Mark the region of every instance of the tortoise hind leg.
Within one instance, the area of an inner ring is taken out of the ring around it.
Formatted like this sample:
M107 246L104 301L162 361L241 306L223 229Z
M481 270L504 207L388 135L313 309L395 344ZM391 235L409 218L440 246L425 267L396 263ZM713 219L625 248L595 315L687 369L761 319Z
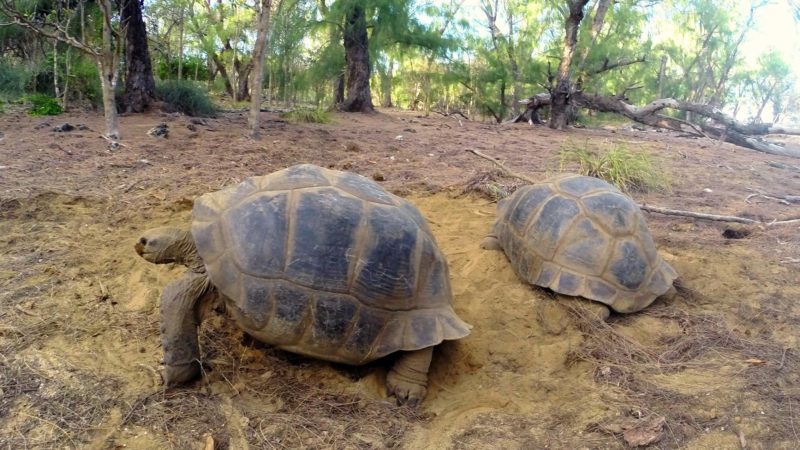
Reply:
M391 370L388 373L386 382L388 394L395 396L399 405L407 404L413 407L417 406L425 396L427 391L428 372L433 352L433 347L428 347L416 351L404 352L399 356Z

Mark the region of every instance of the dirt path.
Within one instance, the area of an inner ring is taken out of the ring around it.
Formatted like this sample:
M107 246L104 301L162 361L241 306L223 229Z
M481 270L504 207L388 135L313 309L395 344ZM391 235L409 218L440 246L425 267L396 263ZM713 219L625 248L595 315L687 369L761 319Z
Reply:
M494 219L494 204L482 196L462 194L464 185L491 170L490 164L463 151L467 146L498 156L517 171L541 178L559 169L558 150L571 146L605 149L617 144L650 152L672 181L672 192L637 195L637 200L668 207L770 219L800 217L800 207L760 197L746 198L755 191L798 195L800 185L800 163L723 145L662 134L615 130L575 130L565 133L525 126L500 126L394 112L374 116L337 115L331 125L291 124L266 113L266 138L256 143L244 137L245 116L230 115L194 124L186 116L152 115L122 117L125 147L109 153L99 117L78 114L46 120L13 113L0 118L0 448L200 448L212 441L216 448L564 448L626 448L625 437L648 436L648 424L664 431L653 448L799 448L800 366L797 329L800 324L800 227L750 228L746 239L724 239L725 224L649 215L647 219L662 255L676 268L687 291L673 301L659 301L643 313L612 319L607 326L585 318L569 303L519 282L502 253L481 251L478 244ZM469 338L437 348L428 397L419 412L396 408L382 391L386 362L355 369L298 357L253 343L218 315L204 325L200 343L210 370L202 382L166 394L159 387L158 297L163 286L181 274L181 269L152 266L135 256L132 247L140 231L157 225L188 225L194 196L303 161L378 177L387 188L412 200L426 216L449 262L457 312L476 327ZM171 127L168 139L152 139L145 131L163 120ZM66 121L89 128L60 134L50 130Z

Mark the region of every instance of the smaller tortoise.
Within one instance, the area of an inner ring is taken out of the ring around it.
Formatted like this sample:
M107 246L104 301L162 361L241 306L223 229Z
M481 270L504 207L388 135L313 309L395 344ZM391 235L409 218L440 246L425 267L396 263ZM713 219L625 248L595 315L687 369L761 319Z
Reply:
M165 287L161 299L161 338L165 356L165 381L168 386L192 380L200 374L197 328L209 303L221 293L226 307L241 328L260 341L288 351L330 361L358 365L401 351L386 379L387 389L401 403L417 404L426 394L427 376L434 347L443 341L467 337L471 328L454 313L447 264L420 212L407 201L391 194L372 181L355 174L330 170L307 164L294 166L265 176L249 178L237 186L204 195L195 200L191 232L174 228L158 228L145 232L134 247L139 255L153 263L184 263L189 269L184 277Z
M482 248L503 250L511 262L518 276L528 283L551 289L557 293L581 297L599 302L621 313L631 313L647 307L658 297L670 291L677 275L673 268L659 256L641 210L632 200L610 184L597 178L569 174L554 177L540 184L524 186L497 204L498 216L491 234L483 241Z

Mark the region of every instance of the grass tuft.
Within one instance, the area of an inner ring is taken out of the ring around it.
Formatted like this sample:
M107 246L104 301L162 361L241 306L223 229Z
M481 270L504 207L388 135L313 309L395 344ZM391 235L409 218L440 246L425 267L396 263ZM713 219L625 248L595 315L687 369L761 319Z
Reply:
M619 144L615 145L606 151L600 153L589 150L586 144L580 146L567 144L560 152L560 171L572 170L568 167L573 163L579 164L578 173L602 179L616 186L626 192L669 191L669 181L662 171L655 167L649 155L643 152L634 152Z
M301 108L279 114L280 117L294 123L326 123L330 122L330 117L328 113L322 109Z

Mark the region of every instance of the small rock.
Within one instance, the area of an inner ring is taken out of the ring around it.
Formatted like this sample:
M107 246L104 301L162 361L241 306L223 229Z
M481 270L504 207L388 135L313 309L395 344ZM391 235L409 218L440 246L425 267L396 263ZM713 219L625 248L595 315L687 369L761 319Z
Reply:
M732 227L734 226L726 228L721 235L726 239L742 239L747 237L751 235L752 231L750 229L742 227Z
M395 140L402 140L405 138L401 135L399 135L395 137Z
M373 180L378 181L385 181L385 177L383 173L381 172L376 172L372 174L372 176Z
M416 130L411 128L407 128L403 130L404 132L415 133L416 133Z
M193 124L190 123L189 125L188 123L186 127L191 131L197 131L197 127Z
M712 193L713 191L712 189L708 188L704 188L703 191L705 193Z
M80 124L76 125L76 127L78 130L85 131L90 131L90 128L84 124Z
M64 124L58 126L53 129L53 131L58 132L69 132L74 130L75 128L74 126L68 123L64 123Z
M159 138L167 138L169 132L167 123L162 123L148 130L147 134L154 137Z

